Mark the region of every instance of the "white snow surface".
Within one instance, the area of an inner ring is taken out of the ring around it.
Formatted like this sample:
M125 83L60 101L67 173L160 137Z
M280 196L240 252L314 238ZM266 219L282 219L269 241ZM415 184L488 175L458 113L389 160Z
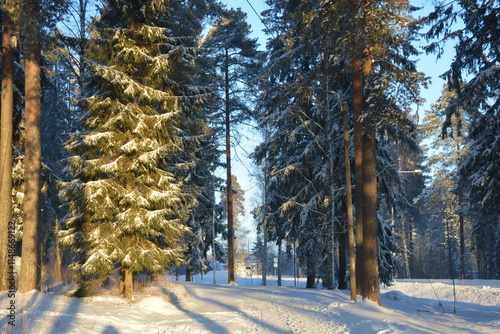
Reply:
M381 287L382 307L368 301L351 302L348 291L317 289L305 289L305 280L299 280L296 288L294 278L283 278L283 287L278 287L276 277L268 277L266 286L261 285L260 276L238 276L238 285L227 285L227 272L219 271L217 275L217 284L213 284L213 273L194 276L194 282L186 283L181 281L173 282L174 278L166 276L164 282L153 284L134 295L132 302L110 294L79 299L68 297L61 293L49 292L42 293L33 291L25 294L16 294L15 327L7 324L7 308L11 300L5 293L0 298L2 316L0 323L0 333L20 333L49 334L64 333L140 333L308 333L314 334L359 333L377 333L381 334L398 333L500 333L500 280L468 280L455 282L456 304L453 295L452 280L397 280L392 287Z

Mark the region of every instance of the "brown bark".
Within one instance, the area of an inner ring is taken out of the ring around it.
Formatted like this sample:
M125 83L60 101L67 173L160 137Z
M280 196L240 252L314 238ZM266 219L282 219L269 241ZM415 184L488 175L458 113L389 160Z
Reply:
M234 259L234 229L233 206L232 178L231 169L231 151L230 122L230 95L229 88L230 84L229 79L229 51L226 47L225 54L226 59L225 66L225 106L226 154L227 183L226 184L227 213L228 243L228 284L236 283Z
M186 264L186 268L185 281L187 282L191 282L192 280L192 278L190 266L189 264ZM191 257L193 250L191 245L188 246L188 251L189 257Z
M355 210L356 233L356 279L358 283L360 282L364 280L363 269L361 262L363 255L363 200L362 196L363 180L363 168L362 170L363 161L362 140L363 126L361 120L361 116L363 109L363 86L361 68L361 62L357 60L354 64L353 75L353 106L354 128L354 146L355 178L354 205L356 212ZM357 284L357 294L361 295L361 286Z
M39 26L40 0L27 0L27 47L25 61L25 121L26 125L25 138L25 185L22 257L19 289L21 293L36 289L41 289L41 260L39 236L40 232L40 183L41 161L41 136L40 131L41 109L41 100L40 57L41 53L39 35Z
M459 228L460 250L460 266L461 280L465 279L466 270L465 269L465 242L464 221L463 202L464 202L463 198L463 194L462 190L460 186L458 186L458 206ZM458 160L457 161L457 165L460 166L461 164L461 147L458 135L457 134L457 138L456 147Z
M277 280L277 284L278 286L282 286L282 275L281 271L282 259L282 240L278 241L278 263L277 274L278 276Z
M61 248L58 243L59 242L56 242L54 248L54 254L55 258L54 263L54 276L58 282L62 282L62 269L63 271L62 262L62 253ZM55 232L56 238L57 238L59 231L59 220L56 216L55 223Z
M8 290L7 274L8 270L9 257L15 254L7 252L10 249L15 250L8 247L12 242L13 239L8 238L9 227L12 217L12 146L13 124L13 95L14 51L11 43L13 36L13 25L8 10L3 10L3 37L2 52L3 56L2 79L1 114L0 147L0 246L0 291Z
M343 111L344 143L345 165L346 179L346 194L348 233L349 255L350 286L350 296L352 301L357 301L357 293L356 270L356 263L354 225L353 219L352 200L351 168L350 160L349 147L348 120L347 109L345 103L342 107Z
M132 299L133 297L133 272L131 269L127 268L123 268L122 271L122 280L123 278L122 286L123 290L122 291L124 298L128 299Z
M362 296L366 299L373 301L381 306L379 280L378 249L378 224L377 213L378 209L377 200L377 182L376 159L376 142L373 130L363 135L363 236L363 257L362 262L364 275L364 279L361 283Z

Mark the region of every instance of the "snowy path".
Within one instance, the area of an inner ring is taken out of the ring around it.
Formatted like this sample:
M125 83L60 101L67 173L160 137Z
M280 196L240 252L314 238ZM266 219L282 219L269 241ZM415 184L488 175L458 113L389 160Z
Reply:
M324 305L332 298L320 290L314 290L314 298L310 295L310 291L288 288L268 287L270 288L254 287L220 286L187 286L187 290L190 296L182 305L188 310L187 315L193 314L197 315L201 314L211 321L214 327L206 326L209 331L220 333L236 333L240 332L249 333L346 333L346 328L341 324L337 324L333 313L323 309ZM231 332L217 325L220 321L231 323Z
M360 334L377 333L381 334L398 333L480 333L490 334L500 333L500 281L490 281L496 284L492 287L472 284L458 288L457 314L453 315L453 305L450 284L435 282L432 287L426 282L401 282L382 290L382 308L370 302L351 303L348 291L308 290L294 287L217 285L198 283L167 284L167 288L156 286L150 291L136 297L135 302L129 303L120 298L111 296L76 299L54 294L30 293L16 297L18 308L16 331L8 331L4 316L0 321L1 333L32 333L36 334L77 333L132 333L136 334L163 333L181 334L190 333L277 333L324 334L351 333ZM0 305L8 305L5 296L0 296ZM439 306L440 301L446 312Z

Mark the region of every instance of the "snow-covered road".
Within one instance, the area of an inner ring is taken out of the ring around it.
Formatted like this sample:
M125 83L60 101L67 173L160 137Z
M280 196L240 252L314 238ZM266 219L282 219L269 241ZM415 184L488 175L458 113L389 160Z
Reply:
M2 317L0 324L3 333L32 333L36 334L51 333L132 333L136 334L159 333L307 333L315 334L356 333L485 333L489 334L500 333L500 281L477 282L467 280L463 286L457 286L457 313L453 315L453 302L452 285L448 282L402 281L389 288L382 288L382 307L363 301L356 303L349 301L349 291L334 291L289 287L192 283L175 283L167 282L146 288L132 303L116 296L105 296L82 299L75 299L56 294L29 293L17 296L16 332ZM8 301L3 295L0 299L2 310Z

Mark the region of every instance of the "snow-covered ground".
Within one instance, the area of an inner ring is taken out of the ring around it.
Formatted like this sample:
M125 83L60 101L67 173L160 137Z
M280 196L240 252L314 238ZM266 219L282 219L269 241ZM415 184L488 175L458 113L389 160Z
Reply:
M382 289L382 308L371 302L362 301L354 303L349 300L349 291L331 291L319 289L303 289L304 282L300 281L295 288L293 278L284 279L283 287L278 287L275 279L267 278L268 286L263 287L258 277L238 277L238 285L227 285L226 272L217 272L217 286L212 283L213 277L211 273L202 277L198 275L193 283L171 282L170 280L147 287L130 302L115 296L101 296L82 299L69 298L61 294L33 292L15 296L15 327L8 325L6 313L12 299L4 294L0 298L2 317L0 323L1 333L104 333L108 334L119 333L302 333L362 333L485 333L489 334L500 333L500 281L488 281L476 280L456 281L456 313L454 314L453 286L451 281L400 280L390 287Z

